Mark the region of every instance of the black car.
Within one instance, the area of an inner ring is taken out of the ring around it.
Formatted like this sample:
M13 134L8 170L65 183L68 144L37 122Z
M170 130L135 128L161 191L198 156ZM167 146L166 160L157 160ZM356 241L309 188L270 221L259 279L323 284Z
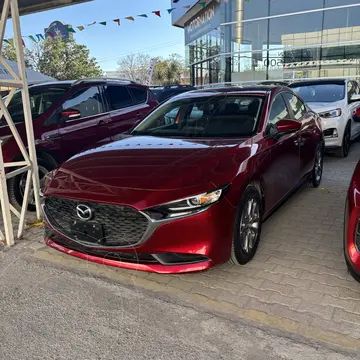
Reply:
M150 89L159 103L163 102L176 95L189 91L196 90L196 88L190 85L169 85L167 86L155 86L150 88Z

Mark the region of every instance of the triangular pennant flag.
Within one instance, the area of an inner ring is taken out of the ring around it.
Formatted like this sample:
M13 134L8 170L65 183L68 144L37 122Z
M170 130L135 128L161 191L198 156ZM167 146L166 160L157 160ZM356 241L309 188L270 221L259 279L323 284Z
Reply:
M148 17L147 14L141 14L137 16L147 18Z
M105 26L107 25L107 22L105 21L101 22L98 23Z
M9 44L14 48L15 48L14 39L10 38L11 39L8 39Z
M22 43L23 47L27 47L26 46L24 39L22 37Z
M202 8L205 8L207 3L205 2L201 2L198 4L202 6Z
M80 31L82 31L86 28L83 26L77 26L77 29Z
M48 35L53 39L56 37L50 32L45 33Z
M161 12L159 11L152 11L152 14L153 12L156 16L161 17Z
M29 37L33 42L37 42L34 36L30 35Z
M167 13L171 14L174 9L175 11L175 8L171 8L166 10L169 12Z
M45 40L43 35L41 34L36 34L36 36L40 42L41 38L43 40Z
M4 42L10 45L11 45L10 41L6 39L4 39Z
M116 22L120 27L120 19L115 19L112 21Z
M71 27L70 27L67 29L69 33L76 33L76 31Z
M133 18L135 17L129 16L124 18L131 21L132 21L136 20Z
M87 25L87 26L91 26L96 24L96 21L95 21L92 23Z

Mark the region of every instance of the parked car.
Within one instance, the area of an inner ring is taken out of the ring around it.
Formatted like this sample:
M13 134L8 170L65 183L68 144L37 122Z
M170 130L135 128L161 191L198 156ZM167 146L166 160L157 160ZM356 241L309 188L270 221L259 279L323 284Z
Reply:
M168 86L159 86L151 87L151 90L154 95L159 103L161 103L169 99L174 96L178 95L185 92L191 91L196 89L196 88L190 85L170 85Z
M354 113L360 105L359 85L356 81L345 79L322 79L317 80L294 82L288 86L296 91L309 106L321 116L324 133L326 150L335 151L340 157L347 157L350 149L351 141L360 136L360 122L353 117Z
M147 87L127 81L123 81L100 79L89 79L77 81L49 82L29 86L30 102L33 119L35 141L38 158L40 181L42 182L47 173L72 156L89 146L104 138L109 137L128 130L133 127L148 114L150 110L157 106L157 102ZM21 154L18 146L7 124L3 118L0 125L0 137L3 141L3 154L5 162L13 162L21 159ZM21 94L19 90L14 96L8 106L9 112L23 141L26 143L26 132ZM22 174L9 180L8 187L10 201L17 207L21 207L26 181L26 174ZM34 196L30 202L29 209L34 210Z
M344 231L344 253L346 262L350 273L356 280L360 282L360 160L355 169L348 191L345 208ZM360 118L360 112L359 110L356 116Z
M76 257L114 266L163 273L187 272L207 269L230 259L234 264L246 264L254 257L259 243L262 223L302 182L309 181L316 188L322 179L324 142L320 118L296 94L286 87L250 87L246 88L223 88L195 91L174 97L150 113L130 134L122 135L118 141L83 152L73 157L47 177L42 199L46 225L46 244ZM167 114L173 113L176 108L178 113L169 124Z

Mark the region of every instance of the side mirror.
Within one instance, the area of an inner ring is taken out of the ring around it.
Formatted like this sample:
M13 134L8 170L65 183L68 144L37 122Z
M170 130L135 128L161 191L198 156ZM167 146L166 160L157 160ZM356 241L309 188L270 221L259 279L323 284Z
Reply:
M69 109L62 111L60 117L62 121L76 120L77 119L81 118L81 114L80 111L73 109Z
M360 94L355 94L349 99L349 103L358 102L360 102Z
M353 113L353 118L354 122L360 123L360 108L357 108Z
M301 123L297 121L293 120L281 120L276 124L277 132L280 134L290 133L298 131L301 127Z

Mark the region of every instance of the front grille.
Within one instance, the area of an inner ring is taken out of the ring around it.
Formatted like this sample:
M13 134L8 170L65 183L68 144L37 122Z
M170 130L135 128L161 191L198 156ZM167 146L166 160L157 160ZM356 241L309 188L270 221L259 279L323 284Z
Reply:
M359 253L360 251L360 224L359 222L356 229L356 233L355 244L358 251Z
M72 233L70 228L70 224L75 221L79 221L76 209L77 205L82 204L89 206L94 215L92 220L97 223L103 226L105 240L102 245L105 246L131 246L137 244L142 238L147 230L148 224L147 218L137 211L131 208L121 206L73 200L54 197L50 197L45 200L45 213L52 226L58 231L71 238L72 238Z
M57 236L50 230L46 228L45 232L46 236L56 243L65 247L69 249L81 252L90 255L106 259L125 262L138 263L138 264L145 263L153 263L158 264L158 262L152 255L148 254L140 254L135 251L130 253L118 252L111 252L104 250L92 249L77 243L63 239Z

